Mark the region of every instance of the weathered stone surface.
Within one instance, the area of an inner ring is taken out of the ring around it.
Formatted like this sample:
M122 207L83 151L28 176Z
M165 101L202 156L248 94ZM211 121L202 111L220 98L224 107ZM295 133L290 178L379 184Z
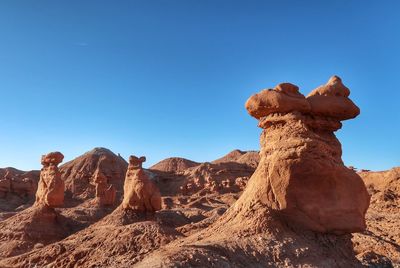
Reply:
M26 172L13 168L5 168L0 170L0 198L5 198L11 196L9 195L14 195L24 200L31 200L35 195L39 178L39 171L30 171Z
M40 178L36 194L36 198L35 205L43 205L51 207L58 207L63 205L64 201L64 183L61 178L61 174L59 170L57 165L62 162L64 157L62 153L58 152L53 152L42 156L41 162L43 166L42 170L41 168Z
M304 101L311 103L311 110L305 110L301 107L296 108L297 102L292 105L284 102L277 103L275 111L280 113L266 112L265 106L261 105L250 107L249 113L260 120L260 126L264 128L261 138L261 161L239 201L245 203L260 202L278 212L292 222L318 232L347 233L363 231L366 227L365 222L365 214L368 207L370 198L360 177L352 170L345 167L341 159L341 145L332 132L342 127L339 121L357 116L359 109L347 98L349 91L341 82L340 78L334 77L329 80L328 84L313 91ZM247 103L255 98L252 96Z
M245 105L248 112L254 117L258 119L274 113L286 113L294 111L306 112L310 112L310 105L302 94L298 91L299 89L298 87L292 84L288 83L283 83L278 85L273 89L266 89L250 97L247 101Z
M100 147L96 147L82 155L60 166L60 170L62 174L62 178L65 182L66 192L71 195L74 199L83 201L89 199L95 198L96 190L92 181L93 175L98 168L107 179L107 183L115 187L117 198L122 196L124 180L128 164L120 155L114 153L108 149Z
M183 174L185 178L185 182L180 187L180 192L184 195L196 195L194 194L204 195L214 193L233 193L242 191L248 179L256 169L238 161L228 161L224 162L224 160L218 161L215 163L203 163L195 167L187 169ZM240 180L236 181L237 178L241 178Z
M9 167L5 168L0 168L0 211L6 211L11 212L18 208L22 206L28 206L34 202L38 183L40 174L40 171L35 170L29 171L24 171Z
M7 172L3 179L0 179L0 196L2 197L6 195L7 193L11 192L11 179L9 177L9 172Z
M332 118L336 120L345 120L349 119L354 118L360 114L360 110L348 97L350 93L349 89L343 85L342 81L338 76L333 76L326 84L319 87L313 90L307 97L307 101L309 102L311 109L311 114L326 117Z
M11 187L13 192L20 196L29 196L33 194L36 189L37 186L36 183L32 178L26 177L26 178L19 179L21 178L13 178L11 181Z
M163 196L180 195L194 196L197 195L202 196L210 194L236 193L242 191L249 177L254 173L259 161L258 151L248 151L234 150L219 158L210 162L198 163L182 158L168 158L159 162L150 168L147 172L151 178L154 178Z
M147 159L144 157L130 156L128 169L126 175L124 187L124 196L122 204L122 208L142 212L153 212L157 211L161 209L161 197L160 192L158 188L149 178L142 167L142 163Z
M97 168L93 176L93 183L95 184L96 190L96 199L100 205L105 205L103 206L112 205L115 203L116 195L116 190L114 186L109 184L108 185L108 180L106 176L98 169Z

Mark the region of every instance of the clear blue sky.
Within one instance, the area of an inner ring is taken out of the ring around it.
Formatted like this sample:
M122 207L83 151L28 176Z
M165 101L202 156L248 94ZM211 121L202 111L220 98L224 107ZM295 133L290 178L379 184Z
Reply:
M361 109L361 115L354 120L348 120L337 134L343 144L343 158L346 164L374 170L381 170L400 165L400 36L399 1L232 1L182 0L148 1L9 1L0 1L0 90L1 94L0 117L0 167L11 166L26 170L40 168L40 155L55 150L63 152L67 161L97 146L106 147L127 158L130 154L147 155L148 165L170 156L180 156L199 161L212 160L236 148L246 150L259 148L259 130L256 120L250 117L244 108L245 101L252 94L283 81L291 82L298 85L304 94L327 81L331 75L338 74L351 90L351 97Z

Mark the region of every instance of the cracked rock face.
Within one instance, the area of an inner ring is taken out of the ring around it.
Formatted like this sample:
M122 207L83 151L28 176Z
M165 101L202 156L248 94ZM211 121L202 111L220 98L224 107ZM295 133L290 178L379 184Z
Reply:
M150 180L148 176L142 168L142 163L147 159L144 157L130 156L128 169L126 175L124 186L124 196L122 206L125 209L129 209L140 212L153 212L157 211L161 209L161 197L160 192L155 183Z
M365 214L369 204L370 197L362 180L356 173L345 166L341 158L341 145L333 132L341 128L340 120L344 120L356 117L359 113L359 109L348 97L350 93L349 89L343 85L341 79L335 76L329 80L327 84L312 91L307 98L300 94L296 86L289 84L281 84L272 90L263 91L249 98L245 106L251 115L259 120L259 126L264 129L261 135L261 160L247 187L238 202L260 202L270 207L289 222L318 232L343 234L365 230Z
M64 157L62 153L58 152L53 152L42 156L41 161L43 167L40 173L40 179L38 184L38 188L36 194L36 198L35 205L44 205L50 207L58 207L64 205L64 183L61 178L61 174L58 167L58 164L61 163Z

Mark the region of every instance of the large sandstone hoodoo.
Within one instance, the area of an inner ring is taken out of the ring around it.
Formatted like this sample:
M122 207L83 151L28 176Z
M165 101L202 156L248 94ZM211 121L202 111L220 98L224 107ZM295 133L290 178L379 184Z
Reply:
M298 87L287 83L278 85L275 89L264 90L252 96L246 103L246 107L250 114L259 120L259 124L264 130L261 136L261 160L259 165L238 203L260 202L287 217L289 221L319 232L346 233L363 231L366 227L365 222L365 214L368 207L370 198L362 180L354 171L347 168L341 160L341 146L333 132L341 128L340 121L356 117L359 113L359 109L348 97L350 93L349 89L343 85L341 79L334 76L326 84L312 91L306 98L298 91Z
M36 200L33 206L26 209L5 220L0 222L0 258L18 255L30 251L36 246L42 246L62 239L69 231L65 228L66 224L62 219L65 219L53 208L62 206L64 202L64 183L61 178L61 174L58 168L58 164L61 163L64 157L62 153L58 152L52 152L42 156L41 163L43 166L40 173L40 177L36 194Z
M124 196L122 204L122 208L142 212L153 212L157 211L161 209L161 197L159 189L157 187L149 178L142 167L142 163L147 159L143 156L139 158L132 155L129 159L129 164L128 169L126 175L124 187Z
M59 170L58 166L62 161L64 157L63 153L57 152L53 152L43 155L41 159L41 163L43 167L40 174L40 178L36 195L36 200L35 205L45 205L51 207L55 207L62 206L64 202L64 183L61 178L61 174Z

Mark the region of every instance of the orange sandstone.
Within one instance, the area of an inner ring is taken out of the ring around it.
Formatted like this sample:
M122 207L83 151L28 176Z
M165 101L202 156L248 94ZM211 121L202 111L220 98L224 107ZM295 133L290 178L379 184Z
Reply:
M128 169L126 175L124 187L124 196L122 206L125 209L129 209L140 212L153 212L157 211L161 209L161 197L160 192L155 183L151 181L146 173L142 167L142 163L147 159L143 156L139 158L132 155L129 159L129 164Z
M41 168L40 178L36 195L36 205L43 205L51 207L58 207L63 205L64 201L64 183L61 178L61 174L58 167L58 164L61 163L64 157L62 153L58 152L53 152L42 156L41 162L43 166L42 170Z

